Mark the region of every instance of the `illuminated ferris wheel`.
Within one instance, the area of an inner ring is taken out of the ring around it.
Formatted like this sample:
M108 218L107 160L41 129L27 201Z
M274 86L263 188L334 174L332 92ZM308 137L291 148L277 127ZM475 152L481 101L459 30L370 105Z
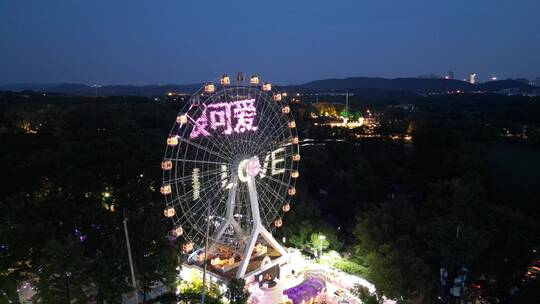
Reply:
M224 272L234 271L236 277L243 277L247 274L249 261L260 255L275 256L286 256L285 252L270 233L274 228L282 226L282 214L290 210L290 198L296 194L295 182L298 177L299 148L295 122L285 101L284 94L275 91L270 83L261 84L258 76L252 76L247 84L243 84L243 78L240 73L235 84L231 84L230 78L225 75L215 82L208 83L192 96L178 115L167 139L167 148L161 166L163 173L163 183L160 189L166 200L165 216L173 218L174 226L170 233L174 237L182 237L184 251L196 259L198 250L204 246L206 239L212 266ZM199 256L198 263L210 263L207 259L202 262ZM277 254L272 255L269 248Z

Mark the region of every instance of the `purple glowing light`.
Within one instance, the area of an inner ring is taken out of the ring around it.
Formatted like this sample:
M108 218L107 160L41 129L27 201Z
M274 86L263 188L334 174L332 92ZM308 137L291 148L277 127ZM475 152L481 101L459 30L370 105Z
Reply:
M221 134L228 135L235 133L239 134L248 131L256 131L258 127L254 125L256 113L255 99L248 99L229 102L216 103L205 105L202 113L194 122L194 126L189 138L194 139L200 136L204 136L205 137L210 135L210 130L215 131L221 131Z
M82 233L77 227L74 232L75 236L78 237L81 243L85 241L88 237L87 235L83 234Z
M295 304L299 304L303 302L307 302L316 297L320 295L324 290L326 286L325 281L321 278L315 277L307 279L300 284L294 287L284 290L283 293L285 295Z

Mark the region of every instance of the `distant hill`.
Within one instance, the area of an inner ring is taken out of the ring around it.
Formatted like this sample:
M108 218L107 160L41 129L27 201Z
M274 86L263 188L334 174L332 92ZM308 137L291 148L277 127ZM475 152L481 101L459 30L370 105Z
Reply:
M468 89L471 85L466 82L456 80L436 79L406 78L389 79L381 78L355 77L354 78L318 80L299 85L306 88L322 90L333 90L356 89L365 88L389 90L407 91L414 92L424 92L427 90L434 90L439 91L459 89Z
M467 92L478 91L485 91L496 92L507 89L531 90L535 87L515 80L510 80L492 81L473 85L465 81L445 79L402 78L391 79L362 77L354 77L354 78L318 80L299 85L299 86L313 90L335 90L358 89L374 89L398 91L404 91L418 93L427 93L431 92L438 93L449 91L455 91L459 90Z
M525 91L533 90L537 87L524 83L520 81L512 80L500 80L498 81L492 81L478 84L476 86L479 90L484 91L488 91L492 92L499 91L507 89L517 89Z
M353 77L353 78L317 80L298 85L284 86L279 87L285 91L294 92L327 93L338 93L347 91L361 96L383 96L410 95L430 93L442 93L455 91L472 92L484 91L489 92L498 92L508 90L515 90L527 92L533 91L535 87L519 81L511 80L492 81L473 85L465 81L444 79L404 78L389 79L373 77ZM0 90L7 91L15 91L32 90L38 92L44 92L57 93L69 95L97 96L162 96L169 92L173 92L191 94L198 90L203 84L182 84L134 86L130 85L114 85L95 87L82 84L17 84L0 86Z
M18 92L27 90L31 91L42 92L47 91L49 88L60 85L58 84L11 84L7 85L0 85L0 90Z
M190 94L196 92L203 84L167 85L151 85L143 86L121 85L115 85L96 87L90 86L83 84L50 84L46 85L40 84L17 84L15 85L8 85L0 86L0 90L7 91L20 91L29 90L39 92L59 93L69 95L94 96L147 96L147 97L164 95L169 92L173 92Z

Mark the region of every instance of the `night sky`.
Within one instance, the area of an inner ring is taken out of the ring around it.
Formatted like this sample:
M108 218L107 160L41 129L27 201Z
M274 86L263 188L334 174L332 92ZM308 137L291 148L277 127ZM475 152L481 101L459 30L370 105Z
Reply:
M0 0L0 84L27 83L147 84L192 83L217 78L221 73L254 72L276 83L299 83L320 78L360 76L411 77L432 73L443 74L452 69L458 78L475 71L483 81L491 76L540 78L540 0L353 0L225 1L153 0L144 1L88 0Z

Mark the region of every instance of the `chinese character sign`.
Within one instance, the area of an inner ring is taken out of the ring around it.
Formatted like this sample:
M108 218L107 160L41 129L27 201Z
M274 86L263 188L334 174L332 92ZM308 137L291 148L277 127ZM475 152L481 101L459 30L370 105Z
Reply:
M249 131L256 131L255 120L256 112L255 99L248 99L230 102L215 103L204 105L204 108L201 114L194 122L194 126L190 134L190 138L193 139L203 136L209 136L211 132L226 135L230 135L234 133L243 133Z

